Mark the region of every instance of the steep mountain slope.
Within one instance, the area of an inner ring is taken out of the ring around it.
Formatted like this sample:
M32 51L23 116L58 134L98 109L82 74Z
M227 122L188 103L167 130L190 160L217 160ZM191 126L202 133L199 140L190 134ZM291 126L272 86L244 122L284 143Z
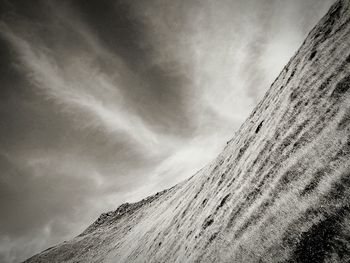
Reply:
M350 4L348 0L342 0L335 3L327 14L311 32L301 47L272 85L263 99L216 160L189 179L169 189L134 204L124 204L115 211L104 214L82 234L72 240L49 249L31 258L25 262L350 262L350 61Z

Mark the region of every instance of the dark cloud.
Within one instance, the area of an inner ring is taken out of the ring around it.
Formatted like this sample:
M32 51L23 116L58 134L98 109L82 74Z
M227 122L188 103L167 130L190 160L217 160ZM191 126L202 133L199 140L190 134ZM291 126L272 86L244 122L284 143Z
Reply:
M126 99L128 99L134 110L147 121L154 125L156 129L164 130L165 132L185 135L191 132L194 128L190 120L187 115L187 98L190 93L188 87L190 83L185 74L175 71L171 71L171 68L177 67L177 61L173 60L170 65L158 64L153 57L156 48L163 48L155 43L149 33L144 21L138 17L134 7L130 1L116 1L104 0L99 2L89 1L76 1L72 2L74 9L97 37L104 47L121 58L126 66L133 74L136 84L123 83L121 90ZM104 70L113 75L114 66L97 58L98 62ZM158 114L159 108L164 108L163 114Z
M16 262L79 233L101 213L115 208L123 202L134 201L174 184L191 175L214 157L231 137L299 46L308 32L334 0L308 0L286 1L268 0L232 1L186 0L170 1L156 0L138 1L134 0L102 1L39 1L2 0L0 6L0 169L0 207L3 215L0 219L0 262Z

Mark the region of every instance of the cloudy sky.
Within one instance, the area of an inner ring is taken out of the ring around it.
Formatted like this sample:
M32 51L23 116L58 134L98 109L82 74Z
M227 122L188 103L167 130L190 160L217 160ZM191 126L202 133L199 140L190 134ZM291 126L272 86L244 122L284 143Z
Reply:
M168 187L190 176L216 156L249 114L309 32L334 1L329 0L164 0L34 1L0 0L0 212L0 262L18 262L48 247L77 235L103 212L116 209L121 203L135 201Z

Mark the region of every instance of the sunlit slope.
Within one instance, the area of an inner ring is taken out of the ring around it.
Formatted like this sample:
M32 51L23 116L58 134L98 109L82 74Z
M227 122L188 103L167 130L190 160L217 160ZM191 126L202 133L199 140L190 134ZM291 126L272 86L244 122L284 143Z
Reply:
M263 99L216 160L189 179L169 189L134 204L125 204L115 211L104 214L80 236L45 251L31 258L26 262L350 262L350 22L350 4L348 0L335 3L328 13L311 32L299 50L277 78Z

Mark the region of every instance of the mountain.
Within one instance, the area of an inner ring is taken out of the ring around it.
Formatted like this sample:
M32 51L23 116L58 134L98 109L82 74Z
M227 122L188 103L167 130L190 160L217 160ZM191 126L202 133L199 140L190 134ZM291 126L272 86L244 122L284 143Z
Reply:
M350 1L338 0L310 33L301 47L284 68L261 101L222 152L215 160L184 182L139 202L121 205L117 210L103 214L79 236L34 256L25 262L33 262L350 262L350 22Z

